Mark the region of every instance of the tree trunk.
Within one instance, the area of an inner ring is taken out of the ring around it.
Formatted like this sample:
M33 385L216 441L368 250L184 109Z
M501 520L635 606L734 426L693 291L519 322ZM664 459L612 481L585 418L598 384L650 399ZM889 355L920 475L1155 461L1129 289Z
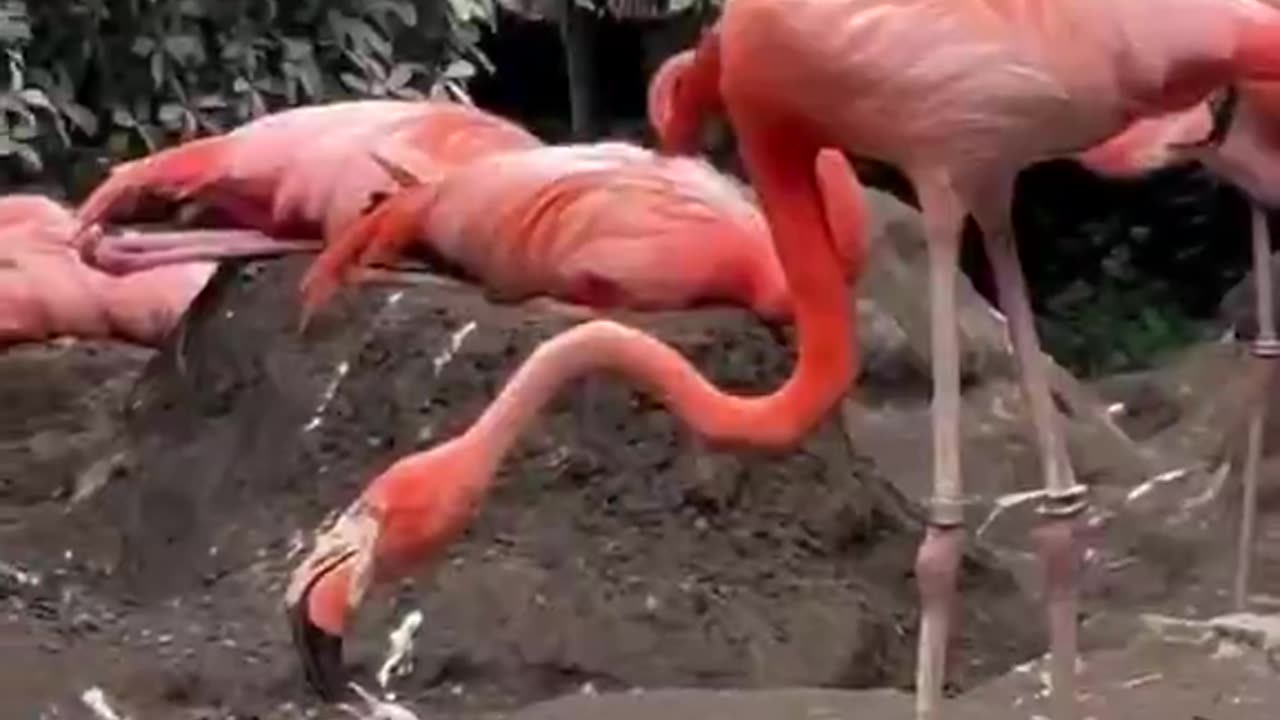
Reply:
M591 37L591 18L585 8L579 6L575 0L564 0L565 7L560 20L561 42L565 53L570 105L572 139L583 142L593 138L595 114L593 104L594 75L592 66Z

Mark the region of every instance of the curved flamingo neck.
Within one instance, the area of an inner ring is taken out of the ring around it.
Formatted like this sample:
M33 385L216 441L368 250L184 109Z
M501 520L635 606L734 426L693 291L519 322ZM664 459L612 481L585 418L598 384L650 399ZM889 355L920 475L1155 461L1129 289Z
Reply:
M696 150L701 130L708 119L723 112L723 104L719 88L720 66L720 51L718 26L713 26L702 36L696 48L676 54L660 67L651 81L648 99L650 122L659 136L661 148L666 153L690 154Z
M784 137L776 143L783 153L764 152L762 144L746 152L774 234L775 245L793 294L799 348L796 369L780 388L764 396L735 396L720 391L676 350L645 332L603 319L578 325L543 343L516 372L495 401L458 440L476 451L471 457L494 464L473 476L487 481L523 431L563 384L594 370L606 370L624 375L662 402L698 434L715 444L749 445L781 451L795 445L819 423L846 392L856 372L855 317L851 311L842 262L830 237L813 168L816 152L807 152ZM861 218L854 220L846 213L861 212L862 206L853 202L845 207L845 227L857 228L857 237L848 244L854 259L848 266L856 282L865 249ZM850 187L858 187L850 173Z

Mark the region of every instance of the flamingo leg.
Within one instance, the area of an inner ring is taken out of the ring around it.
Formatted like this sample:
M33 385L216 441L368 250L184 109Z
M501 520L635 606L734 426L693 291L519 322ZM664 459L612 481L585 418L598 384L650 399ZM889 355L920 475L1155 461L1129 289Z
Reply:
M918 720L936 720L940 718L947 646L956 593L957 578L964 538L962 484L959 449L959 350L955 301L960 239L966 214L957 197L946 184L919 183L918 188L925 218L930 276L934 485L928 528L917 554L915 570L921 601L921 624L917 659L916 710Z
M200 261L213 261L245 257L270 256L319 250L321 246L317 241L281 239L253 230L225 229L166 231L125 231L108 234L95 227L81 245L81 254L87 264L112 274L127 274L159 266Z
M1254 401L1250 411L1247 454L1243 475L1242 515L1238 539L1236 568L1233 585L1233 603L1236 611L1245 611L1248 601L1248 593L1256 519L1258 475L1262 452L1262 433L1269 395L1264 389ZM1253 260L1254 264L1257 329L1252 348L1254 356L1269 362L1280 355L1280 343L1277 339L1273 303L1273 284L1271 272L1271 244L1266 212L1255 203L1251 207ZM1269 387L1274 365L1267 369L1267 381L1263 388Z
M1009 330L1021 376L1025 401L1028 407L1044 473L1045 499L1039 508L1043 523L1035 534L1043 568L1050 633L1051 706L1054 720L1073 720L1077 717L1075 688L1077 656L1077 581L1078 553L1075 538L1076 519L1088 506L1087 489L1076 482L1065 448L1064 437L1052 402L1045 359L1041 350L1017 250L1011 220L1012 182L1006 191L993 194L990 201L977 215L1000 301L1009 323Z

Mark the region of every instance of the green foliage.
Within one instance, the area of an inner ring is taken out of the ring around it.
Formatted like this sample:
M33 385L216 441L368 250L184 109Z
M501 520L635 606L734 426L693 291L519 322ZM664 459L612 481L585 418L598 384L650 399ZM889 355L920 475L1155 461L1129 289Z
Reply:
M1160 363L1162 355L1213 335L1221 296L1239 280L1249 261L1247 208L1237 192L1196 167L1172 168L1141 182L1109 183L1065 163L1056 163L1028 171L1022 179L1015 213L1022 255L1045 349L1074 371L1091 376L1140 369Z
M1068 368L1087 376L1097 376L1146 368L1159 363L1163 355L1201 339L1203 322L1198 322L1179 306L1176 296L1168 287L1152 278L1145 283L1123 283L1109 278L1093 288L1083 282L1075 284L1067 291L1047 299L1048 311L1038 316L1037 326L1045 348Z
M99 144L117 158L154 149L175 139L222 130L279 108L353 97L417 97L444 92L466 100L465 83L479 68L492 69L478 47L481 29L494 23L493 0L211 0L0 0L0 42L7 64L0 101L0 162L17 160L28 172L40 172L43 158L75 144Z

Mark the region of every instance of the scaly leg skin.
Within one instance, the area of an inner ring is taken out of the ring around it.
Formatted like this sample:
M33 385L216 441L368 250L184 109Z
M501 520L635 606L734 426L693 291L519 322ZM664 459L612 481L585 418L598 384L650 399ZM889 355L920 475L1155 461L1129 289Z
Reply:
M964 534L962 488L959 448L959 359L955 301L959 246L965 213L946 183L920 183L918 190L925 213L930 274L933 395L932 411L934 470L934 493L930 503L930 525L918 551L915 570L921 602L921 623L917 661L916 710L918 720L940 720L946 654Z
M1054 720L1072 720L1076 719L1077 607L1076 571L1079 559L1074 535L1076 519L1087 506L1087 488L1076 483L1066 452L1062 429L1058 426L1043 355L1040 348L1024 277L1022 273L1012 230L1010 207L1012 182L1006 191L987 195L992 201L977 214L1001 303L1009 322L1009 331L1020 371L1025 399L1030 413L1044 473L1046 495L1039 511L1045 522L1036 533L1039 553L1043 564L1050 633L1051 708Z
M1257 325L1252 351L1254 356L1268 363L1267 381L1251 406L1246 460L1243 476L1242 516L1238 540L1236 569L1233 585L1233 606L1238 613L1247 609L1253 543L1256 523L1258 474L1262 451L1262 431L1265 420L1271 377L1274 371L1273 360L1280 355L1280 344L1277 340L1273 306L1273 288L1271 272L1271 245L1266 213L1256 204L1251 204L1253 260L1254 264Z

